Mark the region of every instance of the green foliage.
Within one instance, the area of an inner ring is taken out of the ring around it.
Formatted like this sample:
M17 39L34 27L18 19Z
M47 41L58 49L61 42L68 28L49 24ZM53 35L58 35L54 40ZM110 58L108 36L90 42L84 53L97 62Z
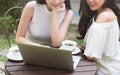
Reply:
M13 2L17 0L7 0L8 1L4 0L0 0L0 4L1 10L0 8L1 13L0 11L0 16L4 15L4 14L7 10L8 8L14 6L15 4L15 2Z
M0 35L0 51L6 48L8 48L8 46L5 35Z
M68 28L68 33L66 39L68 39L76 41L78 43L78 47L82 45L83 44L83 40L81 38L81 40L76 38L77 36L77 31L76 33L77 27L77 25L70 25L69 30Z
M72 32L76 33L77 27L77 25L75 25L71 24L68 30L68 32Z
M24 7L24 6L28 1L32 1L30 0L0 0L0 16L3 16L6 11L10 8L14 6L19 6ZM15 14L19 12L14 12L10 14L16 15L14 14L18 15L19 14Z
M6 39L6 36L4 35L0 35L0 51L5 49L9 47L8 43ZM15 35L13 34L9 34L10 42L11 44L15 44Z
M7 58L6 56L0 56L0 61L4 62L8 59Z
M12 16L8 15L6 18L6 25L8 29L8 32L13 32L13 30L17 28L16 23L15 17L14 19Z
M0 51L6 48L8 48L8 45L6 40L1 39L0 42Z
M82 44L83 46L83 40L80 40L76 38L75 39L71 39L77 42L79 48Z
M8 17L7 15L4 21L4 17L0 17L0 27L1 35L3 33L4 29L5 25L9 33L12 32L13 32L13 30L17 28L17 26L15 18L11 17L13 16L8 15Z

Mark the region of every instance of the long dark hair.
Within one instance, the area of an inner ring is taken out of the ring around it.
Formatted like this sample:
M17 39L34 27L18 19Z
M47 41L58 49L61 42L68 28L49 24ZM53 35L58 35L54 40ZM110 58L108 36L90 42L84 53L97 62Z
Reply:
M78 25L78 30L77 31L79 32L80 36L77 38L82 39L83 39L86 33L88 28L91 23L91 21L92 17L96 15L96 11L94 11L90 10L90 9L86 1L87 0L81 0L80 5L80 6L79 12L80 18ZM116 2L117 4L116 0L105 0L105 2L102 7L103 8L108 8L112 9L115 14L116 15L118 20L119 26L120 28L120 10L117 5Z
M65 3L64 1L66 9L71 9L71 7L70 0L65 0ZM36 0L38 4L39 3L42 4L46 4L46 0Z

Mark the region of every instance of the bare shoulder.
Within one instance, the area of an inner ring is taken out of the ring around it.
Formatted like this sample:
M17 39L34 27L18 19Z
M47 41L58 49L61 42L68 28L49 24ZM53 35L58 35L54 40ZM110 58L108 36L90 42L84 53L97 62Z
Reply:
M116 20L116 16L112 10L108 8L105 9L105 10L100 13L99 14L96 20L96 22L101 23L110 22L114 20L115 18Z
M33 10L34 8L35 1L31 1L26 4L24 9L29 9Z
M28 2L25 6L23 10L23 15L27 17L30 17L30 19L33 15L34 11L34 7L35 1L32 1Z

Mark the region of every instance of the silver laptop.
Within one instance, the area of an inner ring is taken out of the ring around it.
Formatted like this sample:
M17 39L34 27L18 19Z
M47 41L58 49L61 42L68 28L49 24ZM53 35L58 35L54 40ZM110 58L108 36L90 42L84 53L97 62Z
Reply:
M39 46L24 44L18 44L18 46L20 50L22 56L25 63L26 64L41 66L52 68L60 69L65 70L74 71L78 64L81 58L80 56L73 56L71 51L64 50L56 48L50 48Z

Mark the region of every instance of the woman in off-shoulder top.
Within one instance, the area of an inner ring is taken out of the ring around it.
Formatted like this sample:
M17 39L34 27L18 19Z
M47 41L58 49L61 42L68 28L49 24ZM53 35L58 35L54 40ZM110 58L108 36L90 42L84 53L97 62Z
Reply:
M120 29L120 11L116 4L116 0L81 0L81 6L79 12L79 13L81 17L80 22L79 20L78 30L80 34L79 38L84 38L84 43L82 47L81 46L81 50L85 50L83 52L87 59L92 60L94 60L96 62L97 68L96 75L120 75L120 70L119 72L120 66L120 43L119 39Z
M23 43L36 45L43 46L50 46L52 45L54 47L59 47L61 43L64 39L66 35L67 31L73 17L73 11L71 9L70 0L34 0L36 1L31 1L26 4L22 13L20 21L17 32L16 37L16 42L19 43Z

